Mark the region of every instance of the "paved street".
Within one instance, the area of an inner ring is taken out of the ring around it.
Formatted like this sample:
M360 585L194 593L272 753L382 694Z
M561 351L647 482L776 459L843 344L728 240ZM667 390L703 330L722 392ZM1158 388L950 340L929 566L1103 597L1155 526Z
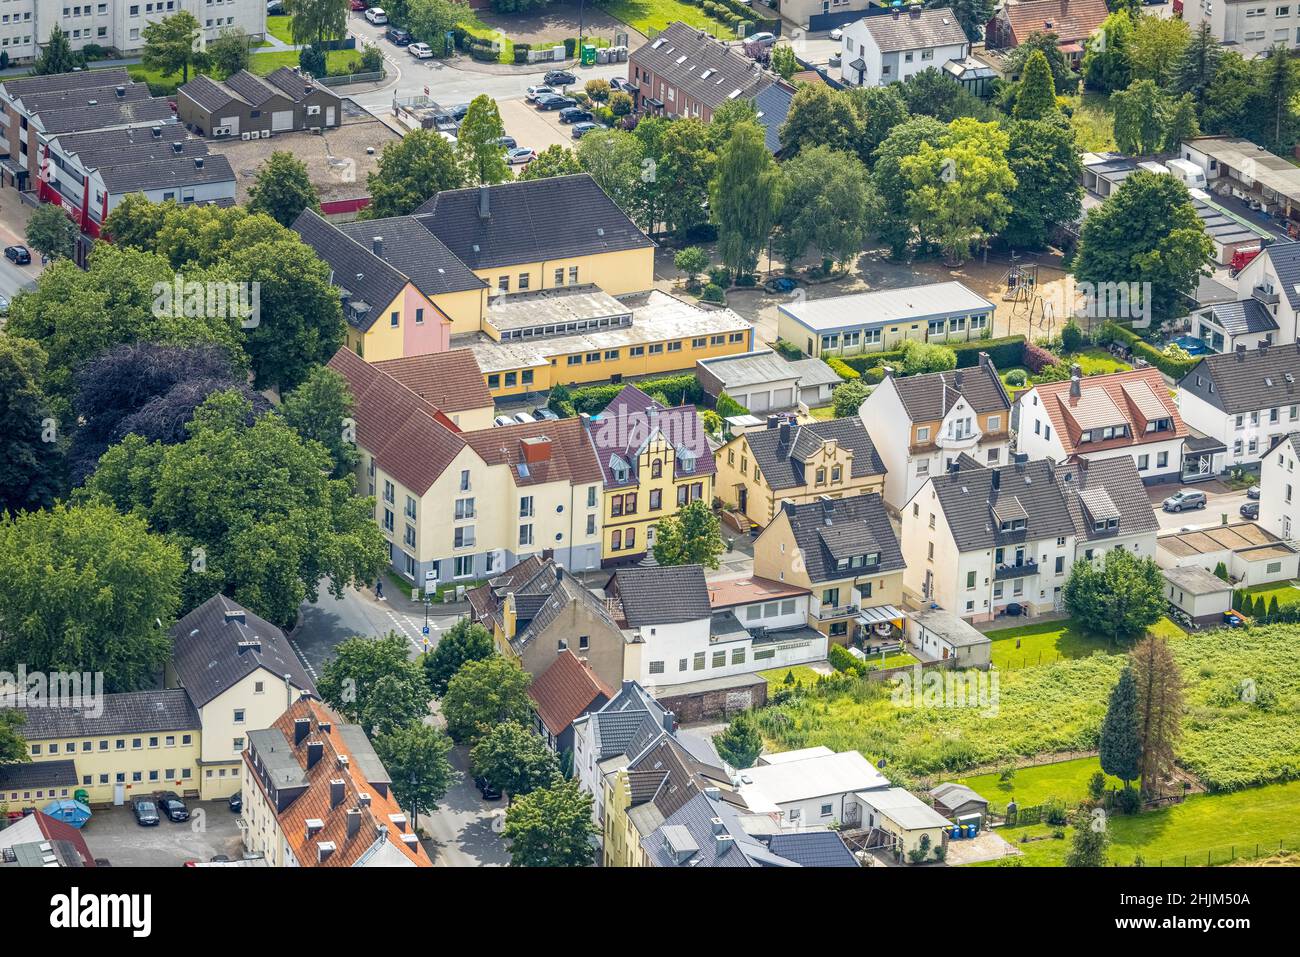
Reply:
M450 756L453 766L461 773L433 814L421 817L418 825L429 835L424 845L435 866L452 867L507 866L511 858L499 833L504 821L506 801L485 802L474 786L468 770L468 750L460 746L454 748Z
M15 244L26 244L25 236L26 226L33 209L22 203L17 192L11 188L4 188L0 193L0 248ZM0 256L0 296L11 301L17 293L23 289L33 288L42 270L39 254L33 254L33 264L21 267Z
M1239 508L1248 500L1245 491L1232 491L1216 481L1188 485L1170 484L1148 487L1148 493L1162 531L1223 524L1222 515L1227 514L1229 524L1246 520L1240 515ZM1184 488L1206 492L1208 501L1205 508L1177 513L1163 511L1160 502Z

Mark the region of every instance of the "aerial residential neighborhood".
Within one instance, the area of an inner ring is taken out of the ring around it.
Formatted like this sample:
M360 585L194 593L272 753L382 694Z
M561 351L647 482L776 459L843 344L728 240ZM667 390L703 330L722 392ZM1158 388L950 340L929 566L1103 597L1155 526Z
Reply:
M1250 928L1248 895L1300 855L1300 61L1300 7L1204 0L647 0L637 4L572 0L191 0L5 11L0 22L0 867L46 870L23 894L52 892L50 927L147 927L95 912L134 868L184 868L145 893L159 922L230 867L249 891L279 868L371 868L371 899L424 901L406 868L568 869L826 868L880 870L857 879L915 931L915 906L965 912L972 878L989 878L978 904L1060 914L1061 891L1030 876L1047 867L1078 881L1090 922L1115 928ZM1196 891L1224 890L1197 911L1157 869L1195 870Z

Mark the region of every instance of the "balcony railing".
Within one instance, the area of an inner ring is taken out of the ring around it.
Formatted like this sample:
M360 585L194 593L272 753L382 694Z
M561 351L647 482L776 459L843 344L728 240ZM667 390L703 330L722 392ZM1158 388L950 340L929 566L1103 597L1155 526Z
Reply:
M860 608L855 604L841 605L831 607L823 606L819 607L815 614L817 619L823 621L851 616L857 614Z
M1038 563L1030 558L1018 563L1000 563L995 568L994 580L1003 580L1019 578L1036 575L1039 569Z

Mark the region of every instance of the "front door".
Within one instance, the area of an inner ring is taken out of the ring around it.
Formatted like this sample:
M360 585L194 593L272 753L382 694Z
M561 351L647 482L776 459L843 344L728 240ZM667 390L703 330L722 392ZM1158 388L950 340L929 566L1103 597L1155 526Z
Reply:
M743 485L739 487L738 494L738 506L741 513L747 515L747 487Z
M122 806L125 802L125 785L120 783L114 785L113 800L114 806Z

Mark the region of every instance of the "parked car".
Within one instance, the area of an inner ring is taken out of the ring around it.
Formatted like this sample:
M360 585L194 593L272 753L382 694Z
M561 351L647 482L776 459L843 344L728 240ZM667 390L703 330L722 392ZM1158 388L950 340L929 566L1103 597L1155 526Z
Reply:
M395 45L400 46L406 46L412 43L413 37L409 31L404 28L390 24L385 34L386 38Z
M587 121L576 123L574 126L571 134L573 139L579 139L588 133L602 128L601 125L594 122Z
M1246 494L1248 499L1253 500L1257 500L1260 498L1261 492L1260 486L1256 484L1247 489Z
M10 307L10 301L5 297L0 294L0 315L4 315L8 314Z
M208 863L226 863L232 861L227 855L221 854L211 856Z
M230 797L228 802L231 812L238 813L242 811L242 791L237 791Z
M428 44L421 42L415 42L407 45L407 52L411 55L419 59L431 58L434 54L431 48Z
M569 97L559 96L553 96L538 100L540 111L560 110L577 106L577 101Z
M494 424L497 426L509 426L517 423L512 418L506 415L498 415L494 420Z
M526 411L521 411L514 414L513 418L516 423L521 424L529 424L537 421Z
M160 820L156 804L151 800L143 797L137 797L132 800L132 809L139 826L155 826L159 824Z
M551 100L564 99L563 95L555 92L539 92L532 100L534 106L540 109L544 108L544 104Z
M549 86L541 85L527 87L526 98L529 101L535 101L539 96L547 94L556 94L555 90Z
M18 265L27 265L31 263L31 254L26 246L19 244L6 246L4 253L5 257L12 262Z
M267 0L267 15L280 15L284 13L283 6L283 0Z
M1260 506L1258 502L1249 501L1240 505L1239 512L1242 517L1253 520L1257 519L1259 515Z
M558 421L560 416L546 407L539 407L533 411L534 418L540 421Z
M503 795L501 791L489 783L485 777L478 777L474 779L475 786L485 800L492 801L500 800Z
M173 822L183 822L189 820L189 810L178 795L173 792L167 791L155 794L155 801L160 812Z
M747 44L757 44L763 47L770 47L774 45L776 41L775 35L769 32L757 32L745 38L744 42Z
M532 148L520 147L516 147L507 150L507 163L510 165L517 165L529 163L536 158L536 152Z
M386 13L381 7L371 7L366 10L364 15L366 20L374 25L386 25L389 21Z
M565 108L561 110L558 117L561 123L574 123L592 120L592 115L589 111L577 106Z
M841 28L838 27L831 30L828 35L829 39L833 41L841 41L843 37L843 32Z
M448 110L449 115L459 123L463 121L467 114L469 107L469 103L463 103L452 107Z
M1184 489L1166 499L1162 503L1162 509L1167 512L1177 513L1190 509L1200 509L1206 507L1207 501L1205 493L1199 491Z
M366 0L350 0L350 7L353 12L364 12L367 8Z
M509 150L517 147L517 142L515 138L511 136L506 135L497 138L495 142L497 145Z
M627 81L624 80L618 77L612 77L609 81L611 91L622 91Z
M576 76L570 72L562 70L553 70L547 72L544 76L544 83L553 87L562 87L574 84L577 82Z

